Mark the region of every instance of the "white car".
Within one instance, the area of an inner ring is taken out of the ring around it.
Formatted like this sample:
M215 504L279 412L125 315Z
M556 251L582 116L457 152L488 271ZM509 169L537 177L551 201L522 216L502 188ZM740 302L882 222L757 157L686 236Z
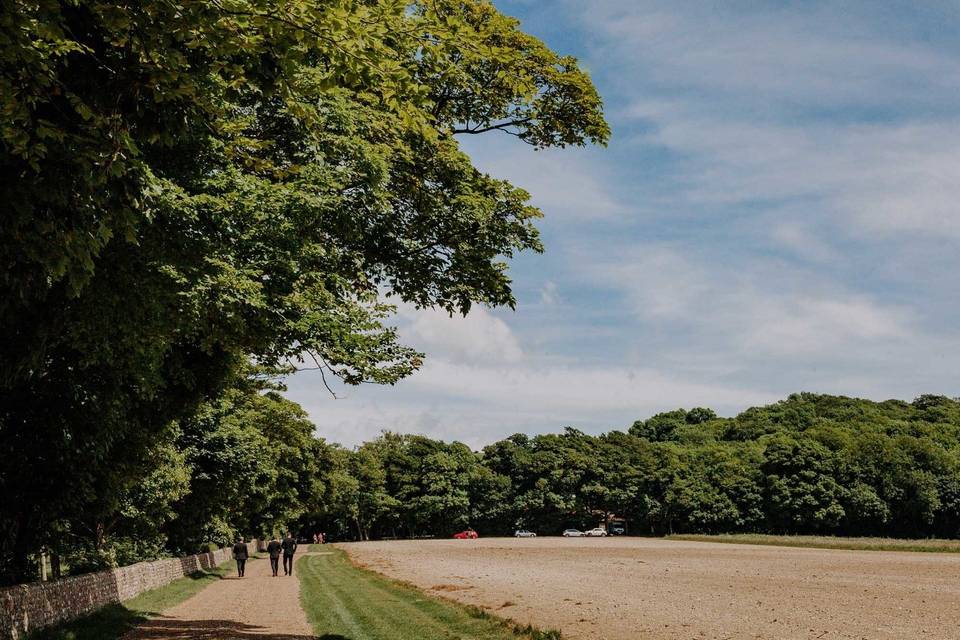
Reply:
M575 529L565 529L562 535L565 537L580 537L585 534L579 530Z
M520 538L529 538L536 537L536 533L532 532L528 530L516 530L514 536Z
M590 537L606 537L608 534L606 530L598 527L599 528L594 528L583 533L583 535Z

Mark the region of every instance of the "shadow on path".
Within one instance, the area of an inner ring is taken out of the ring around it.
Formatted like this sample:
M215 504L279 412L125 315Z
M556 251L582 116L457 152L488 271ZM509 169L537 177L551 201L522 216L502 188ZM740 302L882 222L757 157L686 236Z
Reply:
M316 636L296 634L273 633L261 626L246 624L231 620L181 620L161 617L144 622L133 632L125 636L125 640L246 640L316 640ZM325 640L338 640L340 636L325 636Z

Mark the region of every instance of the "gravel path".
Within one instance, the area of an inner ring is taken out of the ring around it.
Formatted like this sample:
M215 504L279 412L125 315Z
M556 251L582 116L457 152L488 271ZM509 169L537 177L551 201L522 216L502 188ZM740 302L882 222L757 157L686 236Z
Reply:
M565 639L716 640L958 640L960 633L960 554L827 550L671 541L636 538L588 539L538 538L355 543L340 545L358 563L393 578L408 581L432 593L479 606L522 623L562 630Z
M250 559L247 563L244 579L237 578L235 572L227 578L213 583L201 592L124 636L124 640L163 640L180 639L203 640L315 640L299 601L299 581L296 576L284 577L281 569L279 577L272 578L268 559Z

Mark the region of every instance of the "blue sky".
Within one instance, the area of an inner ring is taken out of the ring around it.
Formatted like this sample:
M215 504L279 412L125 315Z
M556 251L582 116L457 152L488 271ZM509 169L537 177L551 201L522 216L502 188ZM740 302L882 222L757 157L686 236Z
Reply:
M516 312L481 309L464 319L402 307L396 321L405 340L428 353L425 369L395 387L345 389L340 400L329 397L315 373L303 372L289 379L290 397L306 407L322 436L351 446L388 428L482 445L516 432L539 433L575 426L593 433L621 427L661 410L701 405L727 415L799 390L905 400L927 392L958 396L960 221L960 7L954 3L760 2L649 2L641 0L501 0L495 4L556 50L579 57L600 90L614 134L609 148L535 152L508 136L488 136L464 142L479 167L527 189L547 216L540 225L548 252L514 259L512 273L519 302Z

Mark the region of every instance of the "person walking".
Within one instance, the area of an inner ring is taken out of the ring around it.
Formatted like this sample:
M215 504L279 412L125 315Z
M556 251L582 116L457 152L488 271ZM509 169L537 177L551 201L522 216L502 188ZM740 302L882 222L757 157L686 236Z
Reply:
M278 576L279 559L282 549L282 545L275 535L267 546L267 551L269 555L273 578Z
M232 550L233 557L236 561L239 578L244 578L245 564L248 557L248 548L243 537L239 537Z
M297 543L291 532L288 531L286 538L282 541L283 555L283 561L284 573L288 576L293 574L294 554L297 548Z

